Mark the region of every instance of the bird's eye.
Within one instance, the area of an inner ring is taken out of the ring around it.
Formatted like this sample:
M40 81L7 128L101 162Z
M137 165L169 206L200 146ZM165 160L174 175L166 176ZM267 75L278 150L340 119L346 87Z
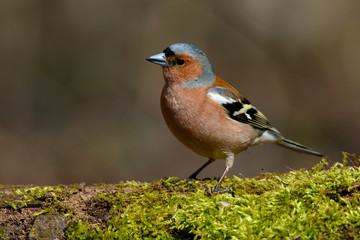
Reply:
M176 64L179 65L183 65L185 62L185 60L183 59L176 59Z

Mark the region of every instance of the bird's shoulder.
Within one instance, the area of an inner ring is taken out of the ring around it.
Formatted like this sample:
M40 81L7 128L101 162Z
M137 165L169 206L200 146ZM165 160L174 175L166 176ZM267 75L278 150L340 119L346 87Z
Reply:
M242 123L249 124L258 130L262 131L269 130L273 130L268 120L264 114L263 114L255 107L242 95L233 87L229 84L217 76L215 81L212 85L207 88L207 93L210 98L214 101L222 106L226 111L228 117L232 119Z

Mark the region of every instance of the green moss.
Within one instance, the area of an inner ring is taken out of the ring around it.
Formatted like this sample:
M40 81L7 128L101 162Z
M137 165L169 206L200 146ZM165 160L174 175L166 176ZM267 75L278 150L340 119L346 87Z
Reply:
M11 186L1 185L0 190L4 191L7 194L0 195L0 201L1 207L9 207L14 210L18 210L22 208L30 207L35 208L44 208L41 211L34 213L34 216L38 216L44 214L54 211L61 213L65 215L69 215L70 207L62 203L59 199L59 197L62 199L71 194L70 192L74 190L78 186L49 186L43 187L35 186L37 187L21 186Z
M3 234L7 231L6 230L5 228L0 228L0 239L7 239L5 235Z
M262 238L287 239L295 238L308 239L328 238L337 239L350 239L357 236L360 232L360 173L358 169L339 162L326 171L327 162L323 160L311 170L292 171L286 174L272 173L251 179L243 179L236 177L224 181L223 186L234 184L230 193L211 195L206 191L215 185L217 181L197 182L188 184L183 181L176 184L170 183L175 178L148 183L129 182L116 185L113 191L106 191L98 194L94 201L105 203L110 207L110 217L104 229L92 228L90 222L73 222L68 229L68 237L79 239L195 239L258 239ZM352 155L356 161L360 160L356 155ZM196 188L197 192L190 191ZM345 155L346 160L350 155Z
M291 171L287 173L267 173L255 178L225 178L223 186L233 185L229 193L211 195L209 190L216 185L217 180L192 182L181 181L175 184L171 182L177 178L165 179L149 183L133 182L122 182L116 185L102 184L93 186L21 187L0 187L7 194L0 194L0 203L7 208L19 209L41 201L41 207L31 216L35 216L55 212L65 215L68 223L66 234L68 239L262 239L356 239L360 234L360 173L358 167L360 158L357 154L344 154L343 163L337 163L330 167L324 159L310 170ZM82 201L82 195L92 193L85 198L90 200ZM0 237L4 237L5 230L0 230Z

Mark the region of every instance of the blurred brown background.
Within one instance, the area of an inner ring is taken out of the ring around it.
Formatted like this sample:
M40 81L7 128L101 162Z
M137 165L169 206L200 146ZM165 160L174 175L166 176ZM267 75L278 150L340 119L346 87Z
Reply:
M342 151L359 153L360 117L360 1L253 1L139 1L50 0L36 1L9 0L0 2L0 183L13 184L56 184L105 182L110 183L125 180L151 181L166 176L186 177L206 161L183 146L171 135L162 118L159 103L159 98L163 83L161 68L145 61L146 57L160 52L171 43L189 42L203 49L211 61L216 73L240 91L270 119L271 123L290 139L300 142L328 155L331 161L339 161ZM272 145L251 148L239 155L229 175L240 174L247 177L256 176L262 171L287 171L291 169L309 168L318 162L318 158L300 154ZM202 173L200 177L220 175L224 167L223 161L218 161Z

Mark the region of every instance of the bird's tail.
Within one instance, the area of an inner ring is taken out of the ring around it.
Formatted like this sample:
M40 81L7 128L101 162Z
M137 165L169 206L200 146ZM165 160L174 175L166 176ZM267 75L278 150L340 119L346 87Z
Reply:
M318 152L300 144L285 138L283 138L281 142L277 143L281 146L290 149L294 151L302 152L303 153L315 155L321 157L326 157L326 156Z

